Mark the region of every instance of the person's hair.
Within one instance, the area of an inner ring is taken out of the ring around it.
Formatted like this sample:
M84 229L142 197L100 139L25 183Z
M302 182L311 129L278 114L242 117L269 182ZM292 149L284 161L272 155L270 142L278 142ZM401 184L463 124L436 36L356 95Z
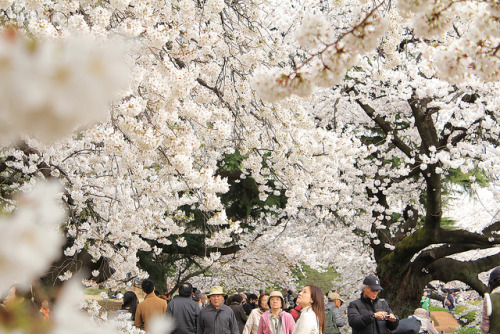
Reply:
M264 296L269 296L269 293L263 292L262 292L259 297L258 300L258 306L261 310L262 309L261 304L262 300Z
M232 296L231 303L235 302L239 304L243 301L243 297L239 294L236 294Z
M500 285L500 266L498 267L497 267L490 273L488 285L490 289L490 293L491 292Z
M312 285L308 285L313 302L311 306L311 308L314 312L316 315L319 324L320 330L321 333L325 333L325 319L326 321L325 310L324 299L323 294L320 288L316 286Z
M179 296L184 297L190 297L193 291L192 285L190 283L186 282L179 287Z
M230 305L231 305L233 298L233 296L226 295L224 296L225 300L225 304L229 306Z
M154 285L153 281L149 280L150 279L146 279L142 282L141 286L142 290L147 294L148 294L154 291Z
M127 309L127 307L129 311L132 315L132 320L135 320L135 315L137 307L137 306L139 302L137 295L132 291L126 291L123 296L122 304L121 309Z
M251 293L251 294L248 295L248 299L249 301L252 300L257 300L258 298L256 294Z

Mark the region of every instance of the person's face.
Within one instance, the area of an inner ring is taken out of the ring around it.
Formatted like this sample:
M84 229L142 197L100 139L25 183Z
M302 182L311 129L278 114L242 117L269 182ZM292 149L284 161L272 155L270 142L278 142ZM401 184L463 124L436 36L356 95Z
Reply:
M243 303L244 303L248 300L247 299L246 295L242 294L244 295L241 295L243 299L242 302Z
M304 308L308 306L312 305L313 301L311 294L310 288L307 286L300 291L297 300L297 304L301 305Z
M333 302L337 308L340 308L341 304L342 304L340 300L338 299L334 300Z
M206 295L204 293L201 298L201 301L203 305L206 305L208 299Z
M427 296L427 292L425 292L424 291L423 296Z
M281 309L282 305L281 304L281 298L277 296L274 296L270 298L269 303L272 310L274 310Z
M47 309L49 308L49 304L48 300L43 300L41 306L43 307L41 308Z
M216 294L218 295L210 295L209 298L210 302L215 309L219 308L224 301L224 299L223 295L222 295Z
M263 296L261 300L261 304L260 307L264 310L268 310L269 308L268 304L267 303L269 297L267 296Z
M365 297L371 300L375 300L375 299L380 291L381 290L373 290L371 287L367 286L366 286L363 291Z

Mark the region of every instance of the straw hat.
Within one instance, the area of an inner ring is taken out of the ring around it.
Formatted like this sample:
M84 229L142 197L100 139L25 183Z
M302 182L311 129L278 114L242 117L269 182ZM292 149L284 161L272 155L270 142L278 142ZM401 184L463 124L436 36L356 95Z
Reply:
M208 297L212 295L225 295L224 291L223 293L223 288L220 286L214 286L210 288L209 292Z

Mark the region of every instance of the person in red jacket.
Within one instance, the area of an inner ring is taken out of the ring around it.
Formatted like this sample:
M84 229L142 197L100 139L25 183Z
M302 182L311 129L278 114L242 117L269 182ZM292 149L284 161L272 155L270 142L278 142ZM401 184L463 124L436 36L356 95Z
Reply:
M302 307L301 305L296 305L290 312L295 322L299 318Z

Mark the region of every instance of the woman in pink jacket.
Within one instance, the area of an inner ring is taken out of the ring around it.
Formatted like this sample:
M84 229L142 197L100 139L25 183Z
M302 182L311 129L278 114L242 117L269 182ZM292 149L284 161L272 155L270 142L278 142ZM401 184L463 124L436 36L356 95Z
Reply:
M292 334L293 330L295 326L295 322L293 318L289 313L282 310L284 303L284 299L282 293L278 291L273 291L270 295L268 301L269 306L270 310L264 313L261 317L259 325L257 334Z

